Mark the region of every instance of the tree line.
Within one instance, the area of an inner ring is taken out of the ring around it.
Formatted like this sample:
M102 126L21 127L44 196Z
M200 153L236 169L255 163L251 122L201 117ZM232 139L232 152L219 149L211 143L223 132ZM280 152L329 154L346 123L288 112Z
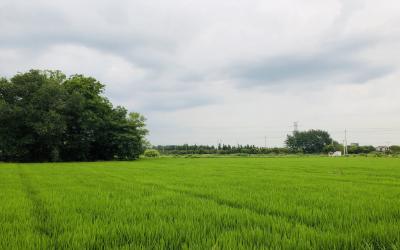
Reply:
M130 113L124 108L120 106L115 107L103 94L105 86L94 78L81 75L73 75L68 77L60 71L54 71L30 70L29 72L19 73L10 78L0 78L0 161L42 162L51 161L83 161L136 159L143 152L145 143L145 136L148 132L145 126L145 118L140 114L134 112Z
M343 145L332 139L328 132L321 130L309 130L307 131L296 131L292 134L288 135L285 141L285 147L276 147L270 148L262 147L258 147L254 145L233 145L220 144L216 146L210 145L190 145L186 144L182 145L160 145L152 147L162 154L173 155L204 154L295 154L299 153L304 154L325 154L337 151L343 151ZM347 147L348 154L368 154L376 151L375 147L371 146L365 146L351 145ZM390 149L390 153L400 153L400 146L392 146Z
M160 145L152 147L157 150L162 154L173 155L201 154L286 154L290 152L287 148L278 148L280 147L268 148L259 147L252 145L233 145L235 146L224 144L220 144L216 146L210 145L190 145L186 144L182 145Z

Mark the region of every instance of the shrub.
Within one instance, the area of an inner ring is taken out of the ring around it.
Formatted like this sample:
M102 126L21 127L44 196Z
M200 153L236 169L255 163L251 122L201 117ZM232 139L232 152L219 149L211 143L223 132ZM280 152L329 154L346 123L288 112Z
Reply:
M156 158L160 156L160 154L158 150L152 149L146 149L144 153L144 156L150 158Z

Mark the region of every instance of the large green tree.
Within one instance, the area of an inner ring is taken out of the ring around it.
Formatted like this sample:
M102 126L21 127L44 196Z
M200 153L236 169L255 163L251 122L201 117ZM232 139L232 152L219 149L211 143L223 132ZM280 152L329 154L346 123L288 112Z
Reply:
M5 79L2 80L0 86L0 99L1 103L0 110L0 136L2 156L3 160L34 161L44 161L50 159L61 143L61 138L66 128L61 112L62 112L65 95L59 83L66 77L59 72L41 71L33 71L23 74L18 74L9 81Z
M310 130L308 131L303 131L301 132L297 131L292 134L294 135L288 135L285 142L288 148L293 151L297 152L310 153L322 153L327 146L334 144L334 143L330 136L328 132L320 130Z
M4 78L0 79L0 160L11 161L74 161L124 159L136 159L143 150L143 145L147 131L145 127L145 120L143 116L137 113L128 114L127 110L121 107L114 107L103 95L104 85L93 78L80 75L74 75L68 78L59 71L48 71L32 70L25 73L19 73L9 80Z

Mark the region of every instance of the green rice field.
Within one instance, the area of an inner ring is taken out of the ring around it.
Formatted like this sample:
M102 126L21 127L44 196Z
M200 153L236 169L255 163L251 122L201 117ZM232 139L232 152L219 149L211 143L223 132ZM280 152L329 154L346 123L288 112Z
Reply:
M400 249L400 159L359 157L349 158L303 157L282 158L170 158L146 159L130 162L17 164L0 163L0 249Z

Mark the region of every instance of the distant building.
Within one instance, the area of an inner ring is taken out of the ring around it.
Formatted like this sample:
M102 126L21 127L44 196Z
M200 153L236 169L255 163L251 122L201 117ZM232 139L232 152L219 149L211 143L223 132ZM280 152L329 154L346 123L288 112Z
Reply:
M350 146L352 146L359 147L359 143L351 143Z
M342 152L340 151L335 151L337 152L333 152L329 153L329 156L334 157L338 157L342 156Z
M389 151L389 147L387 146L379 146L375 148L376 151L381 152L385 152Z

